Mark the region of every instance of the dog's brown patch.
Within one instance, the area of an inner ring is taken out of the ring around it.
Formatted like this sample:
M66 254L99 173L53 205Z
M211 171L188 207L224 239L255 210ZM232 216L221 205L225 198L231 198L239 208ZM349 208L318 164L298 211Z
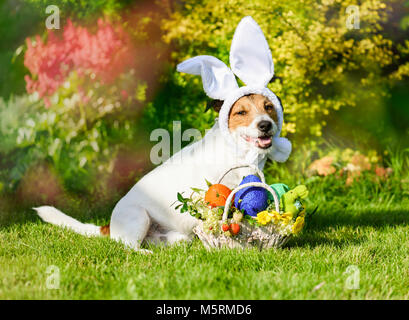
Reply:
M219 113L224 102L223 100L213 99L215 100L208 101L205 111L206 112L210 109L212 109L217 112Z
M105 236L109 236L110 234L110 224L103 226L100 227L100 231L101 235Z
M228 125L230 131L233 131L239 127L243 126L245 127L250 125L256 116L266 114L276 123L278 122L278 116L273 104L269 99L262 95L258 94L249 94L238 99L233 105L230 111L229 117L229 121Z

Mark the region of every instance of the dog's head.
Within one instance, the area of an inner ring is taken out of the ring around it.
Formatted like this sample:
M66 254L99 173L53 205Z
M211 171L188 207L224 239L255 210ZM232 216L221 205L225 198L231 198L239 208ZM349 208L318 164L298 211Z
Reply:
M230 132L235 142L243 147L247 150L254 149L259 153L264 154L269 152L273 142L273 137L277 132L279 127L278 122L278 116L274 104L265 96L258 94L248 94L238 99L233 105L229 113L228 126ZM216 111L221 108L222 101L218 102L220 103L214 102L213 107Z

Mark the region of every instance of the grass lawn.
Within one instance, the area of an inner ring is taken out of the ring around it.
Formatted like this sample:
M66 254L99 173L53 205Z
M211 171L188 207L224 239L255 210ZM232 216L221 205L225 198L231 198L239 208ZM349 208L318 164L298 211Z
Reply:
M393 196L390 201L360 198L342 203L343 195L322 205L301 235L291 240L285 248L264 251L250 250L243 252L238 250L206 251L198 239L193 242L172 247L153 247L154 255L142 255L126 249L108 238L87 238L42 222L31 211L11 212L9 217L3 212L0 234L0 299L409 299L409 227L408 223L409 202L394 203ZM110 207L106 212L88 210L81 214L75 210L71 214L85 221L101 224L109 220ZM60 289L46 289L49 266L58 266L60 273ZM346 269L352 265L359 269L359 289L347 288L348 277L354 277Z

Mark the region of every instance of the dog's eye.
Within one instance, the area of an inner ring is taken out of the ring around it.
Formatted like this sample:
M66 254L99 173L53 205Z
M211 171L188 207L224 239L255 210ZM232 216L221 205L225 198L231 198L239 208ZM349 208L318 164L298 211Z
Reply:
M265 110L268 111L268 112L273 110L274 108L274 106L270 104L266 104L268 105L265 105Z
M243 110L236 113L238 115L246 115L247 112Z

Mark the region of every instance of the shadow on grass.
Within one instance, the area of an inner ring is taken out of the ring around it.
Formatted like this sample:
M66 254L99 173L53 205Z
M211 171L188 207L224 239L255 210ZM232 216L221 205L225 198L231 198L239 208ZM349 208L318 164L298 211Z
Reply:
M409 208L403 208L399 207L390 209L392 208L384 209L380 208L372 209L357 209L353 210L349 209L345 209L345 211L338 211L326 213L322 211L319 211L311 217L308 227L314 230L324 230L329 227L344 226L348 226L355 227L359 226L378 227L384 226L405 225L409 224Z
M54 205L55 207L71 217L85 223L96 222L103 222L101 223L109 222L111 214L116 202L110 201L102 201L99 203L91 203L85 199L70 199ZM39 204L21 205L14 201L2 202L0 197L0 228L4 228L8 226L41 221L41 220L32 208L40 205Z
M326 235L323 235L317 232L308 233L304 232L301 236L296 238L290 239L286 246L288 249L299 247L308 247L329 246L333 247L342 248L353 244L357 244L361 243L365 240L365 236L349 235L345 234L342 238L337 237L337 238Z
M401 205L397 204L395 208L387 208L364 206L361 208L346 208L345 210L335 209L319 209L309 220L302 235L291 239L286 246L286 248L327 246L343 247L365 241L365 235L356 231L356 227L370 227L381 228L387 226L408 225L409 221L409 206ZM115 202L90 203L83 199L82 200L70 201L57 207L68 215L85 223L93 222L101 225L109 221ZM10 225L41 221L33 209L27 207L13 210L9 207L4 210L0 207L0 228L5 228Z
M357 244L365 240L365 235L355 232L357 227L368 227L381 228L387 226L409 225L409 209L397 208L399 209L386 209L378 208L376 209L364 209L339 211L324 213L319 211L313 216L300 237L293 238L288 242L287 247L313 247L325 245L340 247L347 246L353 244Z

